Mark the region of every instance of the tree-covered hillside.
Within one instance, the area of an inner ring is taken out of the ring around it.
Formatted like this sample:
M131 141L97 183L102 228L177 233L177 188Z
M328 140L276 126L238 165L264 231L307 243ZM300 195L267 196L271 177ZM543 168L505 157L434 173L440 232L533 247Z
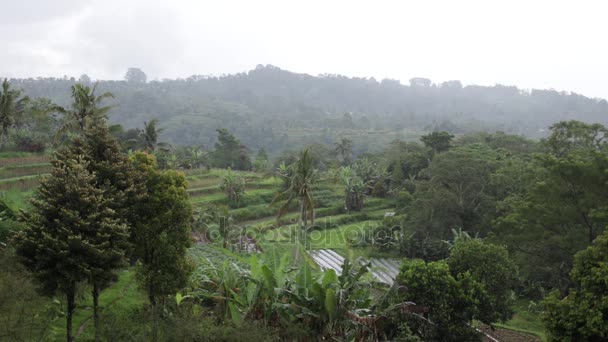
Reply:
M493 132L497 130L533 137L545 136L548 126L558 121L571 119L608 124L608 104L605 100L588 98L582 95L552 90L525 90L510 86L463 86L459 80L436 84L425 78L412 78L406 86L395 80L380 80L330 75L313 76L286 71L274 66L258 66L254 70L233 75L211 76L197 75L184 79L153 81L146 82L146 76L139 69L130 69L122 81L99 81L98 92L112 92L116 98L110 101L115 104L110 113L111 121L129 128L142 126L144 121L158 119L163 132L160 139L176 145L214 145L217 128L225 128L242 138L244 144L255 150L262 148L273 154L287 147L300 147L313 142L333 143L343 136L350 137L355 143L355 152L375 151L395 138L410 139L428 131L439 130L457 134L484 131ZM14 88L21 89L31 97L47 97L61 105L69 105L70 87L77 82L90 83L91 77L83 75L78 79L65 77L9 80Z
M420 341L481 341L484 333L498 340L605 341L608 213L608 127L574 120L554 123L545 139L535 140L502 132L459 134L442 130L420 135L419 141L392 140L373 153L356 152L356 142L341 134L331 145L320 140L297 151L284 149L275 159L262 148L255 152L243 142L252 136L237 136L224 128L216 129L214 147L172 146L163 141L163 120L144 120L143 128L125 129L106 121L116 95L85 84L72 85L70 105L56 105L49 98L32 97L3 81L0 98L0 270L0 340L61 340L152 341L234 341L253 340ZM146 84L142 74L132 70L127 84ZM293 138L295 130L314 132L314 119L308 128L284 128ZM372 132L356 126L351 114L352 135ZM378 132L377 137L390 138L390 134Z

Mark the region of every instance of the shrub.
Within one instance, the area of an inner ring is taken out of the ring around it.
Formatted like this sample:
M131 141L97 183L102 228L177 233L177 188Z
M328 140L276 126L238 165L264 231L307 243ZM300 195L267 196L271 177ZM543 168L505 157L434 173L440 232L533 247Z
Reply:
M405 260L396 281L408 287L400 296L400 301L412 301L425 312L422 320L417 317L409 317L408 321L412 330L418 332L424 340L441 341L481 341L479 334L466 324L471 322L477 312L475 299L471 294L480 285L467 276L456 279L451 274L447 263L443 261L427 263L421 260Z

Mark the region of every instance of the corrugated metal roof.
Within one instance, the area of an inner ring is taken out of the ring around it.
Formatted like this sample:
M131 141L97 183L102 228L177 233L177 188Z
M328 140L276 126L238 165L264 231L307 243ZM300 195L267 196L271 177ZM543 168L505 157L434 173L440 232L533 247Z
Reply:
M393 284L398 274L401 263L400 259L370 258L371 267L370 271L376 280L389 285ZM343 265L345 258L334 251L329 249L323 249L319 250L309 250L308 253L319 266L323 270L332 269L339 275L341 274Z

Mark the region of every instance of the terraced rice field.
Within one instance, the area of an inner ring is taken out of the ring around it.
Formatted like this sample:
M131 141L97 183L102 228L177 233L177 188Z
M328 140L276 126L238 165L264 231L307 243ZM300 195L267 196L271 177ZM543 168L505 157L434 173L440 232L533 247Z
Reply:
M254 172L237 172L246 180L246 191L237 208L228 208L228 199L220 187L222 176L225 171L216 169L185 170L189 187L188 192L195 211L211 205L215 206L226 207L234 225L245 229L248 234L252 234L261 248L268 248L274 244L288 245L293 244L299 216L297 203L293 204L290 211L278 221L276 215L278 206L270 206L271 201L280 190L283 182L278 178ZM313 192L316 204L315 213L315 228L309 232L307 246L311 248L330 248L342 251L354 250L353 244L368 230L380 224L385 212L394 210L392 200L367 197L364 209L360 212L346 212L344 205L344 193L341 185L327 180L316 185ZM27 199L39 182L40 177L51 171L48 156L31 154L20 155L7 157L0 156L0 197L16 208L27 206ZM365 254L364 250L359 250L357 254Z
M394 200L381 198L366 198L364 209L360 212L347 212L344 207L344 193L341 185L326 181L316 185L313 194L316 202L315 227L307 234L304 245L314 254L319 250L331 250L342 258L360 256L372 261L372 272L378 273L376 278L389 284L395 272L396 265L391 255L380 258L370 258L370 248L357 247L357 243L364 234L381 223L385 213L394 211ZM269 205L273 198L281 188L281 180L272 176L249 172L239 172L246 180L246 192L237 208L229 208L228 213L233 219L234 224L253 236L262 251L282 253L293 251L296 246L295 239L299 239L297 222L298 218L297 206L294 202L293 209L278 221L276 217L277 208ZM27 199L38 184L40 176L48 173L50 169L48 157L26 153L15 156L0 155L0 198L16 208L23 208L27 206ZM185 170L189 186L188 192L195 211L209 205L226 206L228 201L220 186L223 170L201 170ZM246 264L248 257L242 254L235 254L216 245L208 246L196 245L191 248L191 254L195 259L204 257L218 260L229 259L239 260ZM114 286L103 294L111 302L127 293L128 297L139 302L143 301L133 282L131 271L127 271ZM88 316L84 314L75 320L81 329L78 334L88 337L92 334ZM501 327L521 326L516 318ZM528 329L536 331L536 326ZM312 254L309 261L314 262ZM502 329L508 333L513 330ZM522 312L526 311L518 308Z
M22 153L16 156L8 156L0 154L0 198L17 208L24 207L27 203L27 199L30 195L32 191L39 183L40 176L47 174L50 170L50 164L47 156L34 154Z

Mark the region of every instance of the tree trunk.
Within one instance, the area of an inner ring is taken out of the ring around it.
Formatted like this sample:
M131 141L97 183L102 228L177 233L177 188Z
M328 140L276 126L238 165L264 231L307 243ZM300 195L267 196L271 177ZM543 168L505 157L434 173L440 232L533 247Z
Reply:
M153 289L151 285L149 286L148 287L148 298L150 302L151 306L152 316L152 336L151 341L156 342L158 338L157 333L157 307L156 298L153 293Z
M93 298L93 317L94 325L95 337L95 341L98 342L100 341L99 330L99 314L98 309L99 289L97 283L94 283L93 286L92 294Z
M153 289L151 285L149 285L148 288L148 298L152 307L155 307L156 305L156 298L155 298Z
M348 211L361 211L363 207L363 195L360 193L349 191L351 192L347 192L345 201L346 203L345 205Z
M67 342L72 342L74 341L72 333L72 322L73 314L75 307L75 286L73 283L71 287L67 292L66 294L67 300L67 325L66 329L67 335Z
M307 220L304 202L304 199L302 199L300 200L301 208L301 222L303 223L303 227L306 228L307 224Z
M156 300L155 303L152 307L153 322L152 333L152 340L153 342L157 342L158 340L158 305L156 305Z

